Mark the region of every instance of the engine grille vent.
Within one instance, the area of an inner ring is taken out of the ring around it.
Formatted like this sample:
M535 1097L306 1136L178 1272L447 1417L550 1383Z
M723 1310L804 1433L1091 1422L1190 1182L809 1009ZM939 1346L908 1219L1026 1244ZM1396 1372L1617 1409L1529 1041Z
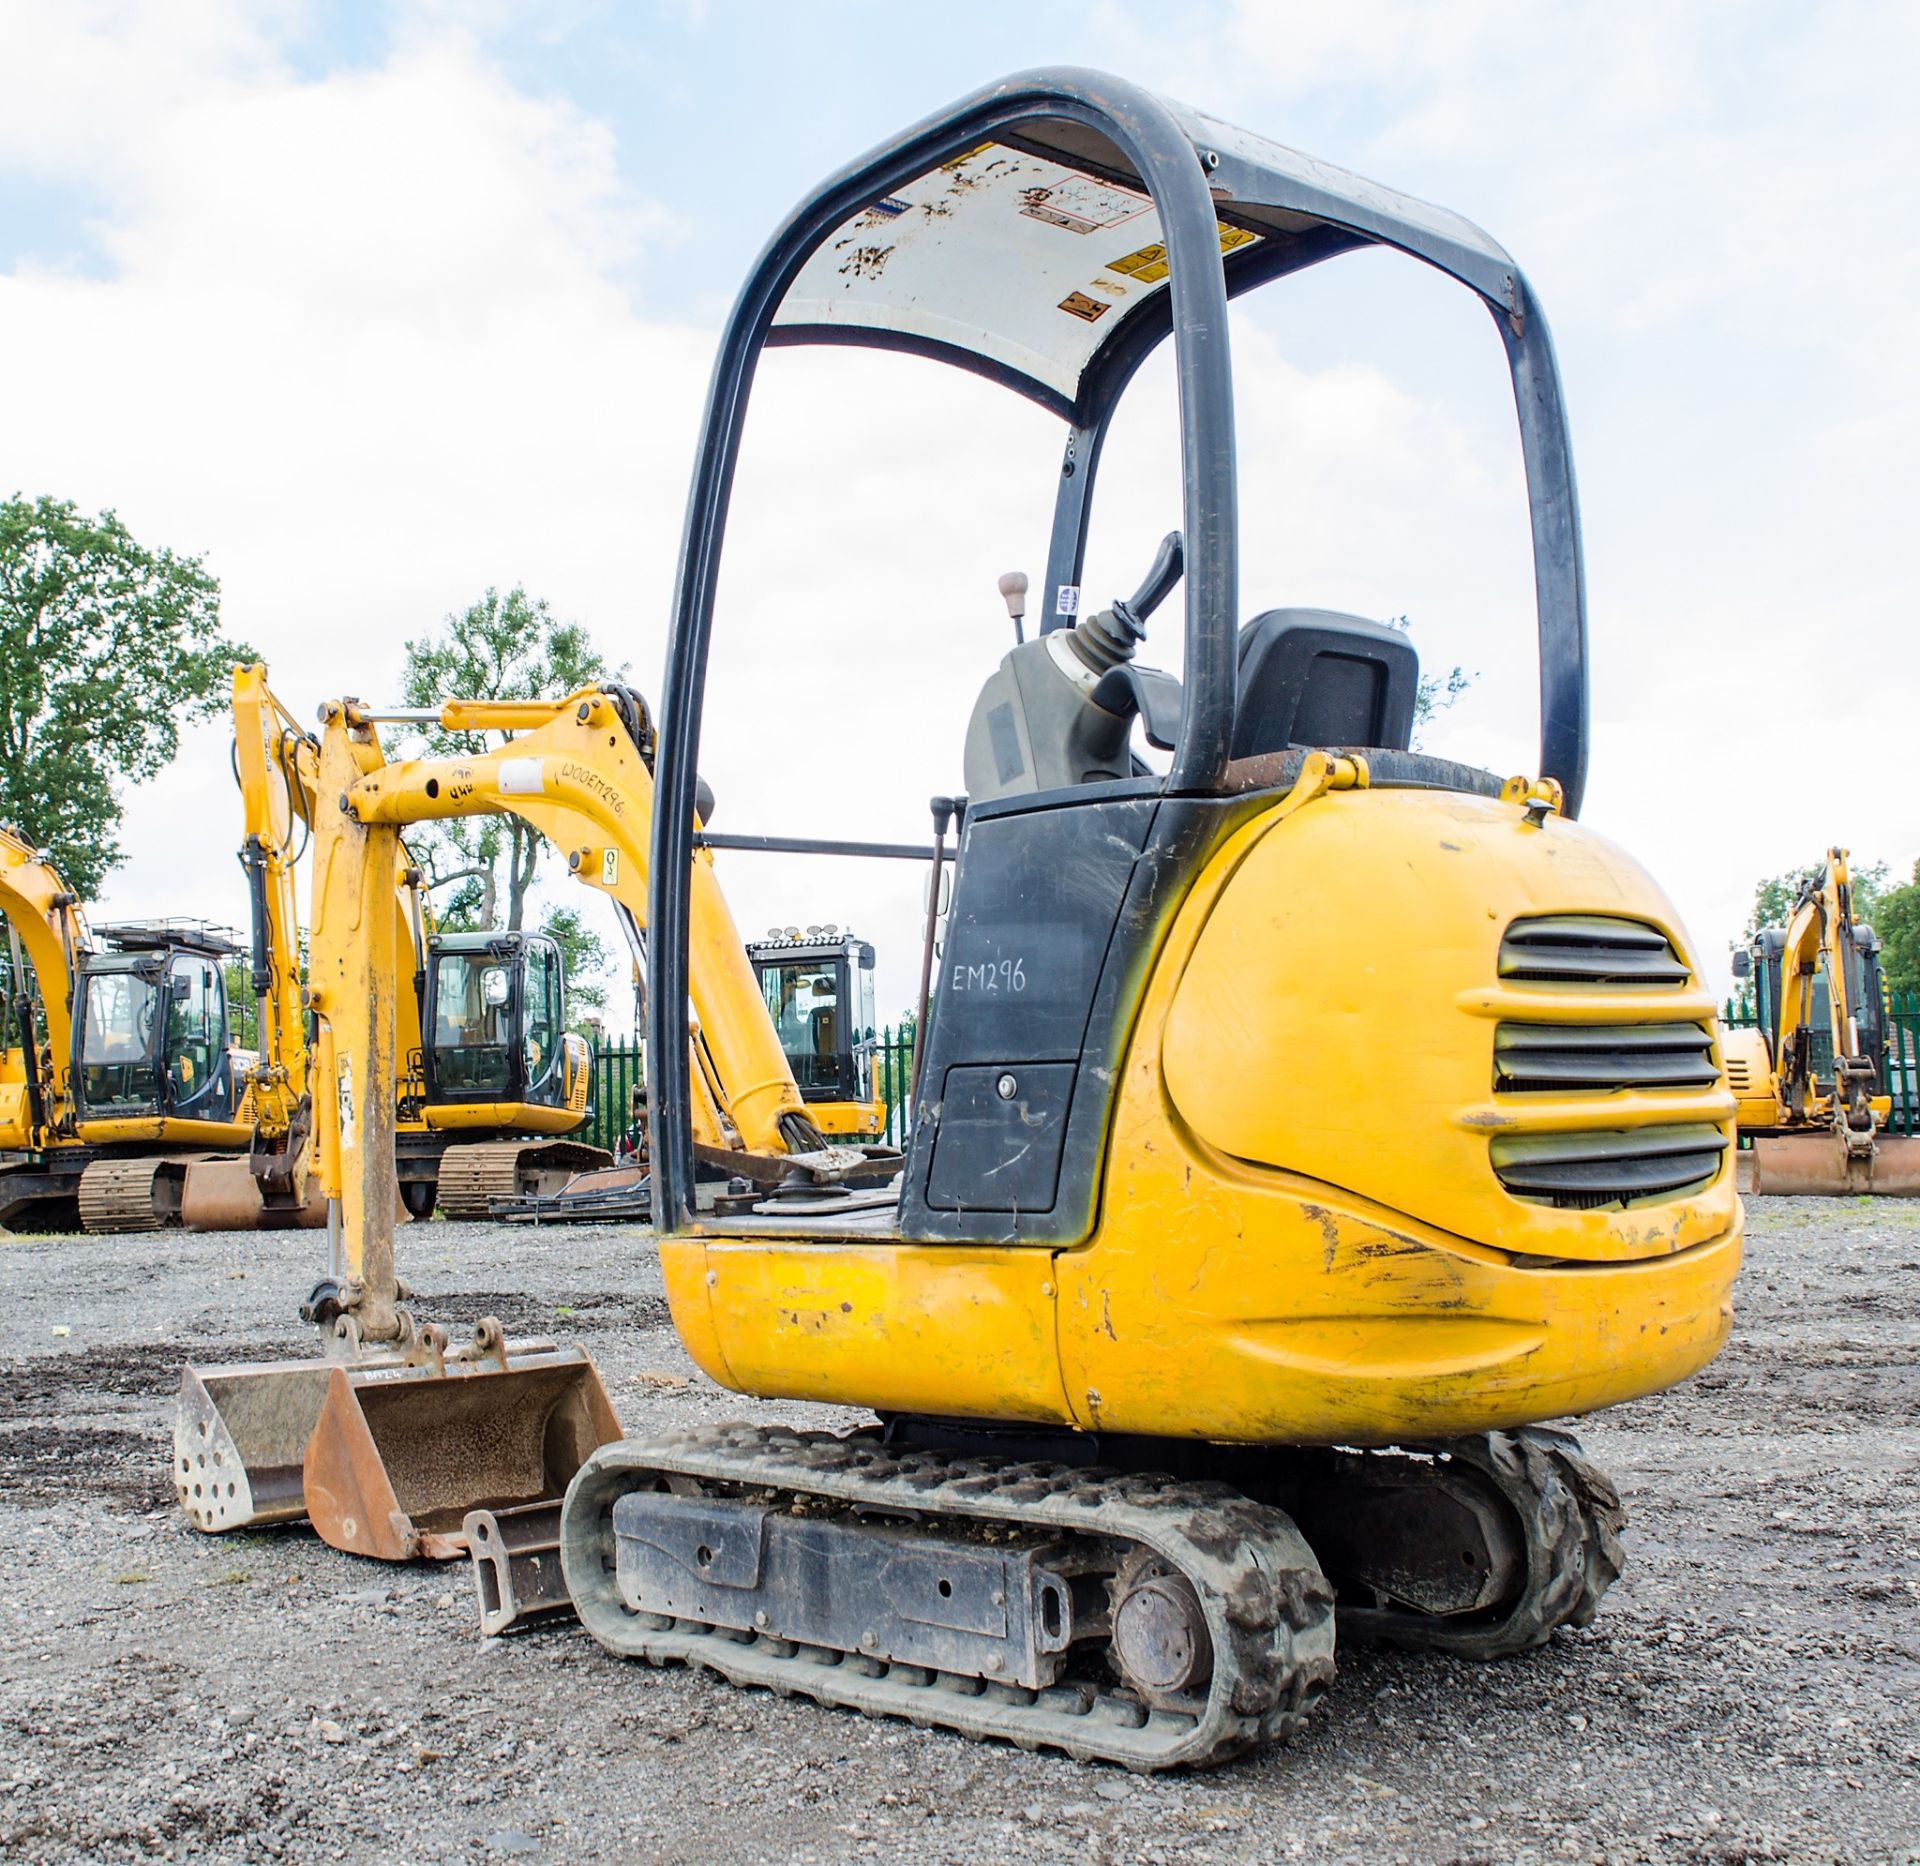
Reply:
M1728 1141L1725 1133L1711 1124L1677 1124L1652 1128L1501 1137L1492 1141L1492 1162L1503 1187L1517 1197L1566 1209L1590 1209L1652 1198L1670 1197L1702 1187L1718 1173Z
M1639 987L1685 986L1690 973L1664 934L1643 923L1598 915L1556 915L1516 921L1507 930L1500 947L1498 970L1503 980Z
M1752 1089L1751 1072L1745 1059L1738 1057L1728 1057L1726 1065L1726 1070L1729 1087L1736 1096L1746 1096Z
M1702 1025L1687 1023L1614 1026L1501 1023L1495 1033L1494 1086L1498 1093L1531 1093L1711 1087L1717 1080L1710 1033Z

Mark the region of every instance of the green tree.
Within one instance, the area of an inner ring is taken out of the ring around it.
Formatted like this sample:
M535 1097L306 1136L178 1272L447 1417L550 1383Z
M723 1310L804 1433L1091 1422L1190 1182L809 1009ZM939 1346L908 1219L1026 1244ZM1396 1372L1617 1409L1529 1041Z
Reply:
M1417 683L1414 716L1416 728L1452 706L1470 687L1478 676L1456 664L1444 674L1420 673ZM1389 625L1403 633L1411 633L1410 617L1402 615L1390 619Z
M1920 993L1920 861L1916 861L1912 881L1886 890L1878 900L1874 924L1882 939L1882 965L1884 981L1889 991L1900 993Z
M606 676L605 664L582 626L557 620L547 605L516 586L504 595L492 588L465 611L447 617L436 633L407 642L403 689L409 707L434 707L449 699L521 700L562 696ZM453 891L437 895L436 912L441 926L454 930L519 929L545 840L517 816L489 816L438 823L410 832L409 845L426 866L433 888ZM429 730L421 736L428 756L482 755L507 735Z
M52 856L70 886L90 899L123 856L118 839L124 786L152 778L176 756L182 722L217 713L226 702L232 665L257 658L254 649L221 635L218 583L200 559L142 547L112 511L90 518L65 501L16 496L0 507L0 816Z
M577 907L570 905L551 908L544 918L540 930L555 941L562 953L566 983L568 1028L582 1031L589 1013L604 1013L607 1004L610 951L605 941L585 924Z
M1815 863L1764 879L1757 884L1743 939L1750 941L1761 928L1784 927L1793 912L1805 885L1817 875L1822 864ZM1890 871L1885 861L1869 864L1849 863L1855 920L1880 930L1879 913L1889 889Z

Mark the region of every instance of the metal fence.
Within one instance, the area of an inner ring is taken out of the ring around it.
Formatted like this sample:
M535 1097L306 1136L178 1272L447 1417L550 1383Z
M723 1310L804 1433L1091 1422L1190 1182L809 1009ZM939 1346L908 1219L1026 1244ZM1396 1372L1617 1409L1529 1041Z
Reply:
M913 1073L914 1029L910 1023L897 1028L883 1028L873 1047L873 1080L875 1096L886 1104L887 1116L884 1140L893 1147L904 1148L911 1126L911 1085Z
M1903 1135L1920 1134L1920 993L1889 993L1886 1004L1888 1048L1886 1089L1892 1104L1887 1125L1888 1132ZM1722 1009L1722 1021L1730 1027L1755 1027L1759 1021L1751 991L1730 998Z
M634 1089L644 1081L642 1046L637 1040L618 1041L600 1038L593 1045L588 1127L580 1138L617 1155L631 1120L631 1101Z
M632 1090L644 1081L642 1046L637 1039L600 1039L594 1042L588 1127L581 1138L616 1154L630 1120ZM871 1044L873 1092L886 1106L885 1143L903 1148L911 1126L911 1098L913 1027L910 1023L883 1029Z

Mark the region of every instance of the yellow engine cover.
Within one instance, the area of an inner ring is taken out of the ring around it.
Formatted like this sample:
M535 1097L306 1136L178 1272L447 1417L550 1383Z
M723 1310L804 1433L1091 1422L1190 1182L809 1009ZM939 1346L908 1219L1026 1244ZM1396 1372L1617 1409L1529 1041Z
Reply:
M1495 1094L1496 1029L1521 1030L1576 1043L1612 1027L1714 1029L1714 1001L1691 982L1656 986L1502 976L1503 936L1517 923L1575 916L1663 935L1684 963L1684 938L1670 904L1635 862L1590 831L1556 816L1533 828L1513 806L1487 798L1406 790L1333 793L1260 839L1233 871L1189 958L1163 1027L1165 1077L1173 1109L1200 1140L1224 1154L1337 1186L1466 1238L1526 1254L1585 1259L1638 1258L1684 1248L1724 1232L1731 1218L1730 1180L1641 1207L1578 1211L1511 1197L1489 1165L1490 1141L1561 1133L1726 1126L1734 1110L1716 1061L1712 1083L1690 1091Z

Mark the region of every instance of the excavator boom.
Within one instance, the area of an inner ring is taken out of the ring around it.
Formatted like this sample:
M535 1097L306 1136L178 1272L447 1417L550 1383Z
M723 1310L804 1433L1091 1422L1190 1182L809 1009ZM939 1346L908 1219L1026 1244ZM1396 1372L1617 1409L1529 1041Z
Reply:
M0 1151L24 1151L44 1144L55 1130L71 1122L70 1068L73 1045L72 1021L73 976L77 962L92 946L80 901L46 859L10 829L0 828L0 911L7 921L12 967L12 1027L0 1035L0 1049L18 1054L19 1072L11 1081L0 1079ZM29 965L38 990L30 993L26 974Z

